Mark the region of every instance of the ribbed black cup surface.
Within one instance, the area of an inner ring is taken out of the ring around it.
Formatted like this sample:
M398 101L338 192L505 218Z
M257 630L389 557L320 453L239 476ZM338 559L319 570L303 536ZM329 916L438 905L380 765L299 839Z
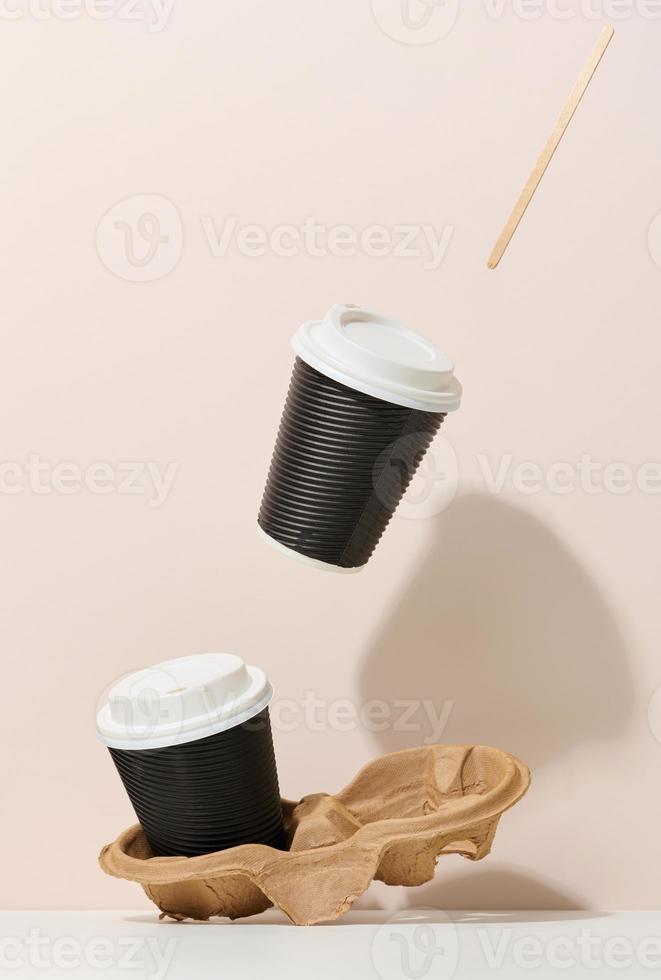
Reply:
M363 566L369 559L445 416L441 413L423 412L396 405L354 390L318 372L297 357L257 523L267 534L283 545L303 555L341 567L351 568Z
M192 856L204 854L247 843L259 843L282 849L286 844L268 708L248 722L207 738L166 748L139 750L109 750L155 856Z

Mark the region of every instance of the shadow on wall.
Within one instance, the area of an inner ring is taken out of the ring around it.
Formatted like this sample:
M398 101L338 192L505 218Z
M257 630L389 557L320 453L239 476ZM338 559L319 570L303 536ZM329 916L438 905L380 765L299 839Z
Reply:
M469 495L456 500L449 510L430 523L431 549L369 647L359 673L361 700L430 699L439 715L444 702L450 717L438 742L492 744L520 756L534 769L584 740L616 737L626 724L632 709L633 688L623 638L602 594L559 538L526 511L486 496ZM429 737L431 727L424 723L415 731L401 731L396 724L374 735L383 753L418 745Z
M550 910L581 910L586 907L578 897L547 883L539 881L524 871L500 870L485 870L474 868L469 875L453 878L443 874L433 881L412 891L409 901L409 907L441 907L458 911L478 909L482 911L501 910L539 911ZM444 871L442 858L439 871Z

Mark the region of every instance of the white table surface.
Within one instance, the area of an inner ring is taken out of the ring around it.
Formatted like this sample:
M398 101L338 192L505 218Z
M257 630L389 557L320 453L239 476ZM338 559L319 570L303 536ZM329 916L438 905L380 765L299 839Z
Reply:
M359 978L363 980L447 980L451 978L582 977L661 977L661 912L466 912L444 913L437 910L409 910L402 913L354 911L332 924L305 928L292 926L277 911L234 923L218 920L208 923L172 923L144 911L32 911L0 912L0 976L20 978L105 978L109 980L201 980L205 978L313 980Z

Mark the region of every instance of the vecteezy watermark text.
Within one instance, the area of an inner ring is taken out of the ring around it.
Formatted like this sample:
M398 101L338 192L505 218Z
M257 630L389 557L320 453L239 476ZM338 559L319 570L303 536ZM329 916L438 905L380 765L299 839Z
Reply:
M24 936L0 936L0 970L16 975L26 969L42 971L45 975L53 969L64 971L97 970L103 972L110 969L132 971L141 970L140 975L148 980L165 980L172 963L179 940L173 936L162 943L155 937L119 937L95 936L84 942L75 936L50 937L34 927Z
M538 971L545 968L562 970L583 968L590 970L622 970L636 967L658 971L661 967L661 936L648 936L637 941L625 936L595 934L591 929L583 928L570 935L560 935L544 940L536 936L522 936L511 929L477 929L477 936L486 966L495 971L525 970Z
M328 699L309 689L301 698L275 698L269 706L270 723L274 731L285 734L297 732L316 733L333 732L343 734L356 731L414 733L418 743L429 745L441 743L455 706L454 699L437 700L410 698L360 700L348 698ZM152 737L159 728L165 724L170 732L177 732L183 723L182 705L180 700L169 695L178 687L177 679L162 666L151 668L152 684L147 688L141 688L138 699L129 694L121 695L116 691L113 695L114 709L120 713L126 737L140 742ZM238 692L227 691L220 702L209 694L205 694L204 707L210 721L218 717L226 705L233 705ZM260 715L243 723L248 730L253 725L259 728L265 722ZM107 703L109 688L105 688L97 703L97 710ZM110 686L116 689L122 678Z
M450 917L436 910L398 913L375 932L371 950L372 962L381 980L426 980L449 980L465 972L472 975L517 976L522 972L546 976L558 970L558 976L594 971L596 976L611 975L624 971L634 971L637 978L644 970L655 976L661 967L661 935L651 934L636 937L604 929L598 931L587 926L578 926L544 935L527 932L518 927L464 927L463 936L470 935L470 943L460 942L456 926Z
M454 234L454 226L450 224L438 226L428 223L374 223L359 227L348 223L326 223L310 215L297 223L283 223L268 227L262 224L242 222L237 215L228 215L217 221L211 214L201 214L193 219L212 259L223 259L235 255L250 259L260 259L269 256L279 258L350 259L361 255L375 260L390 258L419 261L424 271L435 272L444 262ZM99 257L107 269L122 279L132 282L153 282L171 273L182 258L184 242L184 227L178 208L167 198L158 194L140 194L118 201L103 215L96 229L96 246Z
M648 495L661 495L661 462L649 461L636 467L624 461L601 462L585 452L575 461L556 461L547 466L531 461L517 461L512 454L504 454L494 465L486 454L478 454L476 459L487 490L490 494L498 494L509 488L522 495L532 495L546 491L560 496L580 492L590 495L627 495L635 490Z
M320 697L313 691L307 691L302 699L277 699L270 705L270 714L273 727L277 732L290 733L296 731L349 733L360 729L371 732L417 733L425 744L435 744L440 742L451 717L455 702L447 699L438 704L430 699L397 699L390 701L374 699L359 703L348 698L330 700Z
M545 16L555 20L564 21L580 18L591 21L625 21L637 16L650 20L661 20L661 0L482 0L485 11L490 20L499 20L509 13L522 20L538 20Z
M399 439L385 450L386 465L407 488L395 513L397 519L422 520L435 517L451 506L463 478L490 495L511 494L526 496L548 493L557 496L584 494L591 496L661 495L661 461L651 460L636 464L620 460L602 462L587 452L574 458L543 464L533 460L518 458L510 452L496 457L485 453L463 458L460 472L459 459L452 445L444 435L438 435L420 462L411 452L411 445L416 445L416 434L411 434ZM377 464L374 478L375 492L380 495L384 469ZM388 493L392 493L392 480L386 484ZM418 467L411 473L412 464Z
M661 19L661 0L482 0L475 5L487 20L496 23L509 16L528 22L535 22L545 18L562 22L574 20L623 22L638 17L644 20L657 21ZM408 45L421 45L432 44L447 36L454 28L460 17L462 0L371 0L373 16L380 29L393 40Z
M231 250L246 258L260 258L269 254L283 258L309 257L314 258L351 258L361 254L374 259L388 257L421 260L424 271L436 271L443 262L454 232L453 226L447 225L439 229L430 224L373 224L360 228L347 224L326 224L309 215L299 224L281 224L269 229L257 224L241 224L237 215L229 215L219 229L211 215L202 215L201 223L211 254L216 258L225 258Z
M16 21L26 19L37 21L59 20L70 21L86 18L93 21L103 21L114 20L128 22L144 22L148 33L159 33L167 26L174 4L174 0L0 0L0 19L7 21Z
M39 454L31 454L24 460L0 461L0 495L15 496L24 493L30 493L38 496L61 495L73 495L85 492L100 496L115 494L146 497L149 508L159 508L166 502L178 471L178 464L174 462L162 464L155 461L95 461L84 466L72 461L53 462L42 458Z

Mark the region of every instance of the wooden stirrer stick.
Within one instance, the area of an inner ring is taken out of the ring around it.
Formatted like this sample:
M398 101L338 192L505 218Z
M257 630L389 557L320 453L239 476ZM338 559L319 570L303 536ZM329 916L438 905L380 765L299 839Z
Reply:
M581 101L598 66L614 34L614 28L609 25L602 31L596 46L582 70L563 108L555 127L548 140L492 252L487 264L490 269L496 268L499 263L547 169L552 158L561 141L578 106Z

